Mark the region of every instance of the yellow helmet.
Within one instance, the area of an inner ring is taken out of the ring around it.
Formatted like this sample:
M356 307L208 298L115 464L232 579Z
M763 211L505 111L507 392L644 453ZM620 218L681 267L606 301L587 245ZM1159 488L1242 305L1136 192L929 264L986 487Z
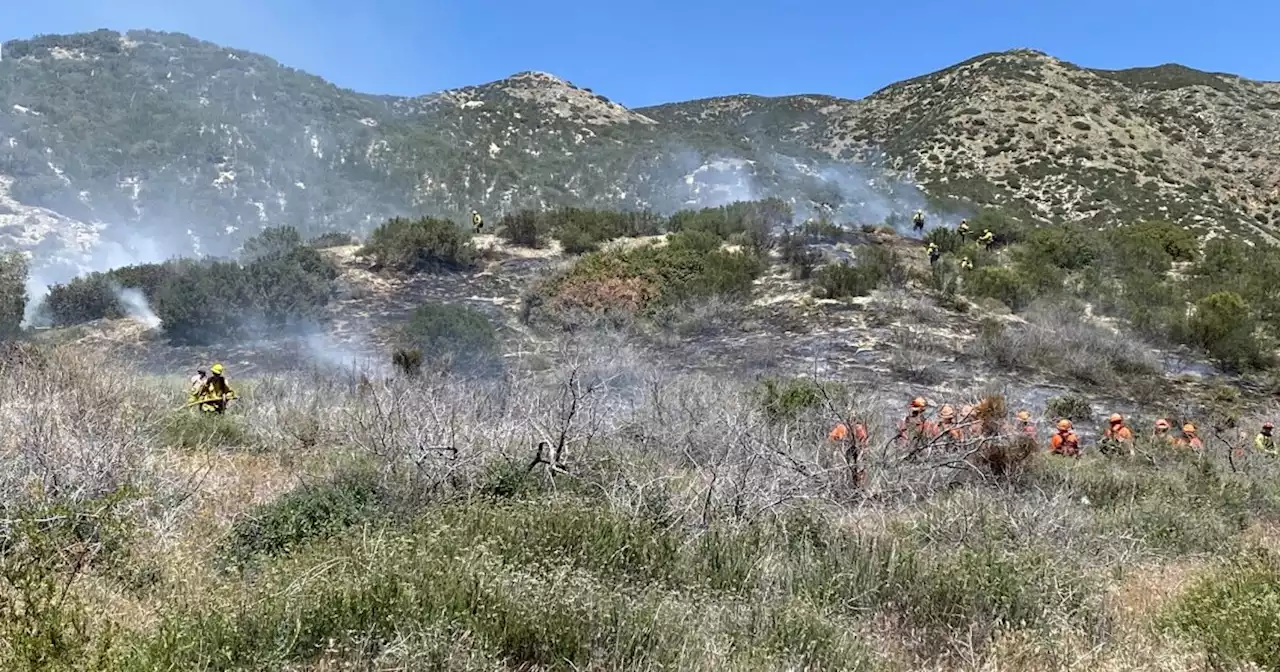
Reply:
M224 370L222 363L215 363L210 367L210 371L214 374L218 375L222 375Z

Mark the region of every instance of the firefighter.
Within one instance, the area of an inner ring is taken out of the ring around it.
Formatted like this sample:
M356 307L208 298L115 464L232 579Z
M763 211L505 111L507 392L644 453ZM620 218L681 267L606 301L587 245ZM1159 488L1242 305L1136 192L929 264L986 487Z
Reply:
M1104 448L1106 453L1115 452L1127 452L1131 457L1134 453L1134 444L1132 431L1125 425L1122 415L1115 413L1110 416L1108 426L1103 435L1103 439L1100 447Z
M1275 441L1273 435L1273 423L1268 421L1262 425L1260 433L1255 437L1254 442L1255 449L1263 453L1274 456L1277 455Z
M1073 426L1071 421L1067 419L1061 419L1057 424L1057 431L1051 439L1050 453L1073 457L1078 457L1080 452L1079 437L1072 430Z
M199 387L191 395L191 404L199 403L201 411L215 413L220 415L225 412L227 401L237 398L237 394L229 385L224 376L224 368L222 364L216 363L210 367L208 376Z

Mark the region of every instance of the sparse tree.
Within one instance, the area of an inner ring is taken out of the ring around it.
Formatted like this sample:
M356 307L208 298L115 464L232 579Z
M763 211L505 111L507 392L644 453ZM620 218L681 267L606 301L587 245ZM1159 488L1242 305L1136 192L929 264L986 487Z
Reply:
M21 324L24 317L27 302L26 285L29 269L28 259L20 252L9 252L0 259L0 339L10 339L21 333Z

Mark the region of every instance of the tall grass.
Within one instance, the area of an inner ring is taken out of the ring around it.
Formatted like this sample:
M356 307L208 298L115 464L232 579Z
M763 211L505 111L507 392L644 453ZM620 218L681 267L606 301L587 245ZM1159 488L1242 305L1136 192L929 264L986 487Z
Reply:
M293 375L234 382L244 397L225 418L212 420L181 409L182 383L139 377L69 350L0 361L3 470L0 474L0 608L6 617L0 668L17 670L292 669L819 669L1128 668L1179 649L1115 612L1112 590L1140 567L1215 558L1233 553L1280 515L1278 468L1260 456L1232 457L1215 445L1195 456L1144 443L1134 457L1060 459L1036 453L1018 470L996 474L967 443L910 460L870 400L818 382L761 394L761 384L661 369L623 348L568 344L543 370L486 378ZM1183 612L1171 638L1210 648L1222 659L1259 659L1258 646L1209 632ZM866 480L849 479L844 449L825 440L833 423L866 418L871 436L860 460ZM204 423L231 423L236 432L219 432Z

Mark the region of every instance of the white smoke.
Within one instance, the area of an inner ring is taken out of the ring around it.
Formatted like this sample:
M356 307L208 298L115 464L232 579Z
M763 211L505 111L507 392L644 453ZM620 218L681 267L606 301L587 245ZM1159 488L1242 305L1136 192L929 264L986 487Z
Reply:
M142 291L137 288L117 288L115 291L117 300L119 301L127 316L143 324L149 329L158 329L161 325L161 319L154 313Z
M44 326L47 316L40 313L51 286L67 283L74 278L134 265L160 263L178 256L187 256L191 254L190 246L177 239L167 244L150 237L129 234L123 241L110 239L101 240L87 253L74 257L48 257L34 256L26 284L27 302L24 314L23 326ZM148 305L145 312L152 314Z
M932 207L924 190L909 180L895 177L873 165L819 158L798 158L778 153L771 153L755 159L746 159L721 153L705 155L695 150L683 150L675 155L676 164L683 174L674 179L676 192L682 200L676 207L689 208L719 207L733 202L777 198L790 203L797 218L803 220L825 214L837 223L856 226L865 224L892 226L899 234L914 237L910 219L916 210L924 211L927 231L939 227L952 228L968 214L942 211Z
M305 332L300 339L308 359L327 369L368 374L377 377L384 377L390 374L390 368L383 357L378 356L375 349L365 344L344 343L331 334L318 329Z

